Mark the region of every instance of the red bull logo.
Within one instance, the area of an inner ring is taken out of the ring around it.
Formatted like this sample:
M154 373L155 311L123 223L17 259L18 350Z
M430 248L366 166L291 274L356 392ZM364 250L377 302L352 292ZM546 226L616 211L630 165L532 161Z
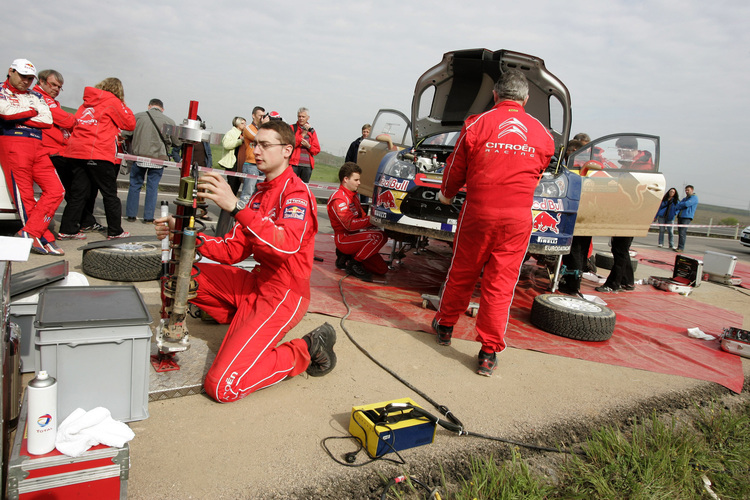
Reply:
M535 199L532 205L532 210L539 210L562 211L563 209L563 202L560 198L556 201L552 199L545 198L540 201Z
M546 232L550 231L556 234L559 234L558 226L561 218L561 214L557 214L557 217L554 217L547 212L542 211L536 214L533 220L532 231Z
M391 209L396 207L395 198L390 190L383 190L378 196L376 202L376 207L379 208Z

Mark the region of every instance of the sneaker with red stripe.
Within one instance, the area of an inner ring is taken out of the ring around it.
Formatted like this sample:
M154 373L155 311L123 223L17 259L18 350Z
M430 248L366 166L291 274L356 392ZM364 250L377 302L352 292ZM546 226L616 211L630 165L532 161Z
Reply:
M79 231L78 233L74 234L58 233L58 238L61 240L85 240L87 237L83 232Z
M117 239L130 237L132 235L128 232L124 231L118 235L112 236L108 236L107 239L109 240L113 240Z

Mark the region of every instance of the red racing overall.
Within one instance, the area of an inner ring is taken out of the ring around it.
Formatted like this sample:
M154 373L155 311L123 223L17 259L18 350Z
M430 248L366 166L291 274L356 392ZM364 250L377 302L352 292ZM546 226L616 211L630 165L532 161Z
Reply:
M41 129L52 127L53 120L49 108L39 93L33 91L19 92L6 80L0 87L0 160L6 180L6 184L13 198L23 225L22 230L34 237L39 238L42 244L54 242L56 237L49 231L48 226L64 196L64 190L56 171L49 158L49 153L43 145ZM34 193L34 182L41 188L42 194L37 202Z
M305 371L310 363L309 349L303 339L296 339L277 345L287 332L297 324L306 313L310 299L310 284L317 220L315 200L304 183L294 173L290 167L271 181L259 183L246 208L236 214L237 224L222 238L198 234L204 245L199 249L202 255L222 264L199 264L197 297L191 301L220 323L229 325L225 338L204 382L206 393L218 402L231 402ZM242 261L251 255L259 264L251 272L228 265Z
M476 324L477 336L484 352L501 352L506 346L504 337L515 287L531 234L533 192L554 151L554 141L544 126L532 116L528 115L520 104L512 101L502 101L485 113L469 117L465 122L453 153L447 160L441 191L446 198L453 198L465 184L467 195L461 211L454 242L453 257L436 318L441 326L453 326L467 309L475 284L483 269L480 306Z
M368 216L364 212L356 192L341 186L327 201L327 210L332 228L335 234L335 247L344 254L354 256L355 260L362 263L368 271L378 274L385 274L388 270L388 266L379 254L379 250L384 246L387 240L383 231L373 227Z

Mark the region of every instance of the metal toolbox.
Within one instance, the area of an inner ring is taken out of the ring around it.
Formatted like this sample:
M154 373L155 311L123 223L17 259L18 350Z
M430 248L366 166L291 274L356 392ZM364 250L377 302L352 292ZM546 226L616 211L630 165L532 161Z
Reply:
M743 357L750 358L750 331L730 327L724 329L721 339L721 345L722 349L728 352L739 355Z
M130 464L129 447L127 443L122 448L117 448L100 445L91 448L81 456L75 458L64 455L55 450L43 455L29 455L26 444L27 405L24 399L18 427L8 463L8 470L6 496L9 500L25 500L60 499L69 498L99 500L123 500L127 498L127 485Z
M706 251L703 258L704 266L704 272L708 274L709 280L721 283L737 285L741 283L741 279L737 278L733 278L737 261L737 257L733 255L710 251Z
M646 281L658 289L688 295L695 287L699 286L702 280L703 268L703 262L699 260L678 254L675 258L672 278L652 276Z

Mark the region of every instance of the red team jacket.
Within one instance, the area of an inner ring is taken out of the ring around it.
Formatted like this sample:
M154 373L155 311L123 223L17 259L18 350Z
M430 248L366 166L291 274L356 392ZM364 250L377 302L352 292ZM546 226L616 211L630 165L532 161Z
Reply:
M363 211L356 192L350 191L341 185L336 192L330 197L327 203L327 210L332 228L336 234L350 234L371 226L370 219Z

